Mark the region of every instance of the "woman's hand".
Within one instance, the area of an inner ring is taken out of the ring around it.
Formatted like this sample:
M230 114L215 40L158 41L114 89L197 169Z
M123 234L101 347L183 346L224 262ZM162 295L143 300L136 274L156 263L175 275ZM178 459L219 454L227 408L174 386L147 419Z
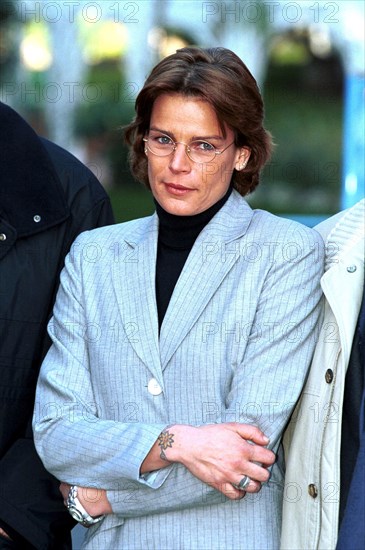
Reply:
M213 487L232 499L242 498L246 492L253 493L258 492L261 488L261 483L267 481L270 475L267 467L275 463L275 454L264 447L269 443L265 435L257 428L251 425L236 423L224 423L193 428L184 426L179 429L176 436L177 445L166 453L168 459L181 462L194 475L204 482ZM244 492L236 488L231 484L237 485L244 476L250 477L250 483Z
M272 465L275 461L275 454L264 447L269 443L268 438L255 426L238 423L225 423L221 424L205 425L198 428L186 425L176 425L170 426L163 431L160 437L147 456L141 467L141 473L154 470L168 465L172 462L180 462L195 476L202 481L218 490L231 499L242 498L246 492L253 493L258 492L261 488L261 483L267 481L270 475L267 467ZM243 476L249 476L251 481L244 491L235 488L232 484L238 485Z
M112 508L107 498L106 491L102 489L81 487L78 486L77 497L81 504L89 514L93 517L112 513ZM71 486L62 481L59 488L64 500L64 504L66 505L69 491Z

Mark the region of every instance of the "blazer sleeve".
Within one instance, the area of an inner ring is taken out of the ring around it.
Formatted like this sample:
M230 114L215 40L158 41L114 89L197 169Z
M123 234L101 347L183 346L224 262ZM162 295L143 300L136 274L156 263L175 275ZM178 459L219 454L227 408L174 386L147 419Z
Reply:
M226 421L234 411L240 410L239 421L257 425L270 439L270 448L276 451L280 442L283 431L298 399L308 372L318 335L318 327L322 309L322 292L320 282L324 267L324 245L322 239L315 231L299 226L291 235L287 235L285 249L292 251L284 257L280 246L275 252L272 264L262 288L254 322L247 337L247 347L240 363L234 374L227 402Z
M88 354L88 340L84 330L88 325L83 302L83 285L87 285L87 280L82 281L81 267L84 241L82 235L73 245L70 253L66 259L53 316L48 328L53 343L43 363L38 381L33 419L33 429L36 448L47 470L60 480L84 486L100 487L99 479L103 479L104 489L116 489L122 479L148 483L139 473L142 462L166 424L124 423L98 417L96 400L93 390ZM80 469L80 449L83 454L83 467ZM105 443L100 452L100 440Z
M99 487L101 478L114 512L125 517L142 515L217 503L225 500L222 494L196 479L181 465L175 464L145 478L139 476L140 465L165 425L129 424L97 419L92 385L86 362L82 360L87 351L81 327L85 322L81 296L80 269L71 253L62 277L62 283L50 330L55 342L42 368L36 400L43 407L48 402L50 410L35 411L34 424L36 446L47 468L60 479L72 483L75 479L80 486L90 486L91 480L95 480L94 486ZM211 422L232 421L230 415L240 403L253 404L245 407L237 421L258 425L271 439L270 447L276 450L284 427L298 398L308 368L315 344L315 328L320 312L320 279L323 268L322 239L314 232L304 228L296 230L295 242L300 251L291 261L280 256L280 250L276 253L259 297L255 322L249 335L244 355L236 369L227 401L227 409L220 416L212 417ZM80 470L74 444L75 439L85 452L83 474ZM109 440L102 453L98 452L98 443L101 438ZM81 405L81 410L74 410L75 396ZM69 389L68 380L72 371L73 387ZM51 410L52 403L59 408L59 415ZM62 433L62 448L58 449L58 437ZM51 368L54 364L63 365L62 369ZM46 452L47 448L55 449L53 453Z

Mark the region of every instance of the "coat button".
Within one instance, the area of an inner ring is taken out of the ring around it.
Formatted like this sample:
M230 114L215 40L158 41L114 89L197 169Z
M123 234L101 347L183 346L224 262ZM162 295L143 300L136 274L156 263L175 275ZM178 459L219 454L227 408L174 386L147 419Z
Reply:
M333 380L333 371L331 369L327 369L326 373L325 374L325 379L328 384L330 384Z
M0 235L0 241L5 241L7 237L6 238L6 234L2 233Z
M357 270L357 266L356 265L352 265L347 267L347 272L352 273L353 273Z
M156 379L152 378L148 383L147 389L148 387L148 392L152 395L157 396L161 394L162 393L162 389Z
M41 220L41 216L39 215L35 215L33 218L34 222L39 223Z
M318 496L318 492L317 488L315 484L310 484L308 487L308 491L309 495L313 498L316 498Z

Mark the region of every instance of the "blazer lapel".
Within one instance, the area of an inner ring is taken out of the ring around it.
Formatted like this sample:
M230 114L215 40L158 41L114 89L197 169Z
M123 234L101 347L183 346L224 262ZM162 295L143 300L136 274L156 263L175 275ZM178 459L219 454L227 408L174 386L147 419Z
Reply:
M158 332L158 322L155 292L155 278L158 226L158 222L156 214L151 217L132 225L130 233L124 238L125 242L119 260L113 263L113 284L123 323L129 342L141 360L153 373L159 383L163 387L159 353ZM121 262L126 265L126 269L119 268Z
M252 217L252 211L245 201L234 191L228 201L199 235L190 253L174 289L160 332L160 349L161 363L163 370L180 344L204 310L216 291L239 258L239 251L233 242L245 233Z

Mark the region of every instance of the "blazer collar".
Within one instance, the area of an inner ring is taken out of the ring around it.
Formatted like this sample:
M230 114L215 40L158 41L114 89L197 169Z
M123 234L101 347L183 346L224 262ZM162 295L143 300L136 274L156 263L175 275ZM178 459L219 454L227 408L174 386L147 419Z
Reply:
M239 258L239 251L234 245L234 241L246 233L253 215L252 210L238 193L234 191L222 208L205 227L198 237L189 255L175 287L160 332L160 345L161 361L164 368L192 327L196 322L223 281Z
M150 367L159 383L163 387L162 371L182 341L214 295L217 289L239 258L239 254L233 244L229 244L246 233L254 213L244 200L235 190L222 208L205 227L196 240L178 280L171 298L160 332L160 341L158 337L158 322L155 292L155 276L158 234L158 218L156 214L148 218L129 223L124 239L130 250L130 264L128 268L128 276L121 282L117 264L115 267L114 281L117 286L116 296L120 304L124 323L135 323L139 336L131 340L131 344L142 361Z
M155 287L155 275L158 233L158 218L155 213L152 217L132 221L127 223L127 230L123 236L125 244L122 248L123 258L112 263L113 282L115 293L126 334L132 347L141 360L150 370L163 389L163 384L158 335L158 322ZM122 261L122 271L120 265Z
M227 201L223 206L205 227L199 236L196 242L199 242L202 238L211 237L228 243L240 237L245 234L252 220L253 212L251 208L239 193L234 189ZM123 237L126 242L133 248L143 245L144 241L150 240L151 236L158 238L158 229L159 221L156 212L152 216L128 222L128 228Z
M240 237L246 233L253 216L253 211L240 194L234 189L227 201L219 211L206 226L199 237L211 237L228 243Z

